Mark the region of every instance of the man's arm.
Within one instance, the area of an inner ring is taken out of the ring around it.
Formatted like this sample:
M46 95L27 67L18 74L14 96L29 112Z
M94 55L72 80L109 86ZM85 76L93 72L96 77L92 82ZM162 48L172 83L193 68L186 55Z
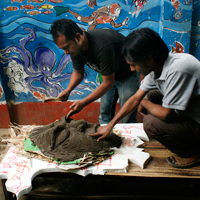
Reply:
M101 135L101 137L99 137L97 141L99 141L107 136L115 125L122 119L129 114L135 110L138 106L141 100L143 99L147 92L144 91L140 89L138 89L138 90L133 96L128 99L119 111L111 121L105 126L100 126L97 131L97 132L93 134L88 134L91 136L97 136Z
M102 76L103 81L92 93L82 100L74 102L69 108L71 109L67 115L67 119L68 118L74 114L79 112L87 105L103 96L103 95L113 87L114 81L115 73L113 73L107 76Z
M103 76L102 74L102 79L103 79L102 83L89 95L84 99L83 100L84 104L87 105L92 102L100 98L101 97L113 87L114 83L115 72L107 76Z
M161 105L153 103L150 101L146 99L143 99L140 104L140 107L141 108L137 110L140 112L140 110L141 109L144 108L150 113L154 115L156 117L164 121L165 121L169 120L171 115L172 115L173 111L173 109L166 108Z
M75 70L75 68L71 76L70 81L67 88L58 95L58 97L60 97L62 101L67 101L71 92L82 80L84 76L84 68L80 70Z

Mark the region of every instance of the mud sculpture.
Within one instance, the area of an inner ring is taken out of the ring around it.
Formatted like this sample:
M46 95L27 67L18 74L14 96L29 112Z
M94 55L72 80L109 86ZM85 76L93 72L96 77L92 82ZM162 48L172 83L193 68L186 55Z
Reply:
M83 157L85 153L91 152L95 154L103 150L107 150L111 147L120 147L122 141L120 137L115 134L111 132L107 138L98 142L97 141L97 137L92 136L88 136L89 133L95 133L99 126L99 124L95 124L88 122L84 120L79 120L67 119L64 115L60 120L42 127L34 128L30 133L30 138L33 143L40 149L43 154L49 157L55 158L62 162L72 161Z

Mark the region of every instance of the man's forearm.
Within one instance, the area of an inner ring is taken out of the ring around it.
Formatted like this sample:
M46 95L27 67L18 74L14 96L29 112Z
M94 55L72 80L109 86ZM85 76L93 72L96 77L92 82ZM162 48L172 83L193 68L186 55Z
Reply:
M132 112L137 108L141 101L143 99L147 92L144 91L140 89L137 89L139 90L124 103L124 104L115 116L109 123L108 126L110 127L114 127L119 121Z
M83 100L84 104L87 105L102 97L102 96L112 88L113 84L109 84L109 85L103 83L101 84L89 95L85 98Z
M112 124L112 126L116 125L119 121L132 112L137 108L140 102L141 101L136 100L134 96L133 94L133 96L129 98L118 112L110 123Z
M83 79L84 73L80 72L82 73L76 72L78 71L73 71L72 75L71 76L70 81L66 89L67 90L70 92L78 85L79 85L79 84Z

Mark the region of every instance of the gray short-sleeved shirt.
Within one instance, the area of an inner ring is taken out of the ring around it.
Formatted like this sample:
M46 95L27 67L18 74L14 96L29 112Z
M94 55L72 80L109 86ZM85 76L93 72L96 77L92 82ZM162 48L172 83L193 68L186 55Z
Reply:
M140 88L144 91L148 91L154 89L158 89L164 95L163 99L162 106L166 108L174 109L178 113L185 116L190 118L199 123L200 123L200 62L196 58L189 54L183 53L178 53L176 54L170 54L164 64L162 72L158 79L156 78L154 72L152 72L145 77L141 84Z

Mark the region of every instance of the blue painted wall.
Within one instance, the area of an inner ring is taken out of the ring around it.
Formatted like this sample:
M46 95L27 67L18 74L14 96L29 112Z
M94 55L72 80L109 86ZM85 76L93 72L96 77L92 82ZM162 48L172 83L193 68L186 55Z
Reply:
M194 0L193 7L192 20L191 37L190 50L189 52L193 55L200 60L200 1L198 0Z
M200 60L199 47L200 21L200 5L199 0L103 0L0 0L0 70L1 76L0 89L2 86L4 93L0 97L0 102L12 102L13 104L25 102L41 102L42 98L51 96L56 97L62 90L66 88L73 70L70 56L64 55L63 51L57 48L53 41L49 30L52 22L57 19L66 18L74 20L82 28L87 31L88 29L111 28L116 30L126 36L133 30L144 27L149 27L159 33L168 46L171 52L177 53L180 52L190 52ZM70 100L82 99L93 91L99 84L99 75L87 67L84 81L71 93Z

